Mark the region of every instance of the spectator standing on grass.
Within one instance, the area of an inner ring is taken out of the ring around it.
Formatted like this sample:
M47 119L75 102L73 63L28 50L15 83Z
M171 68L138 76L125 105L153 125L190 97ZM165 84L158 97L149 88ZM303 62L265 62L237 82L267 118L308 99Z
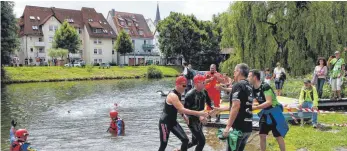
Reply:
M333 93L333 98L336 99L336 94L339 100L341 99L341 92L342 78L344 74L343 71L344 71L344 67L345 63L343 58L340 58L340 53L341 52L337 51L335 53L335 59L334 56L330 56L328 62L328 66L330 66L331 71L332 69L331 73L330 78L331 76L331 85Z
M324 58L320 57L319 59L318 57L317 65L314 70L313 78L311 82L312 82L312 84L316 85L317 90L318 94L319 99L320 98L322 97L324 82L325 84L326 77L328 72L326 60Z

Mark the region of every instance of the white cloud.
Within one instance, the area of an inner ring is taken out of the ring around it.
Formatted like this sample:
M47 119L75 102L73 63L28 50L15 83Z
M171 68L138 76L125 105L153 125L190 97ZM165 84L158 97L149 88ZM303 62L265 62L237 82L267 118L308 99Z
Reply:
M205 20L210 20L212 19L212 15L215 14L221 13L227 10L228 7L230 2L224 1L207 1L203 0L199 1L195 0L191 0L189 1L185 1L184 8L182 12L182 13L187 14L194 14L198 19Z

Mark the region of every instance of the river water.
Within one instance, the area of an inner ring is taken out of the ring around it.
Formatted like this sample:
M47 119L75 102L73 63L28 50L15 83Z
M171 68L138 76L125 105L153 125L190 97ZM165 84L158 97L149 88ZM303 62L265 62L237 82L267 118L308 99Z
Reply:
M81 150L106 151L114 150L121 151L153 151L158 150L159 144L159 136L158 123L159 117L162 111L164 100L156 91L161 90L166 92L173 88L174 84L174 79L151 80L140 79L142 80L118 80L96 81L61 82L53 83L39 83L17 84L8 85L2 88L1 97L1 147L3 151L8 150L9 146L9 132L11 118L19 122L17 128L25 128L30 132L29 141L33 147L42 151L77 151ZM126 136L120 136L116 137L106 132L110 120L108 112L113 108L113 103L118 103L119 107L119 115L125 122L125 130ZM225 150L225 142L219 141L216 136L217 129L205 127L204 132L207 140L204 150L218 151ZM167 150L172 150L179 147L181 143L172 133L168 145ZM178 119L190 139L191 133L182 119Z

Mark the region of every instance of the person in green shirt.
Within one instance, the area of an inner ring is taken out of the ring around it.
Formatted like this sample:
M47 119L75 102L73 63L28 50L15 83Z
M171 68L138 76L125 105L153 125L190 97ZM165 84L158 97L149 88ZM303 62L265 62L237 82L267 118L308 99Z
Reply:
M340 58L340 53L341 52L337 51L335 53L336 58L333 58L333 56L330 57L328 61L328 66L329 66L331 70L330 74L331 80L331 85L334 97L335 99L337 93L339 101L341 98L341 90L342 80L344 68L345 63L343 58Z
M312 85L310 80L305 80L304 83L304 85L301 90L299 100L299 108L309 108L313 110L317 110L318 108L318 94L316 88L313 86ZM317 126L317 112L311 112L312 114L312 123L314 128L318 127Z

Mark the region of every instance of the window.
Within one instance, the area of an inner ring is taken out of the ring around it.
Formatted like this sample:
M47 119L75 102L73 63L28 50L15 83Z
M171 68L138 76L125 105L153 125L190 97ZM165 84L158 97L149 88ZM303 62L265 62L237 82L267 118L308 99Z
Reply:
M37 20L40 20L40 18L41 17L37 16Z
M102 63L102 59L99 59L99 63Z
M136 23L135 26L138 27L138 23Z
M116 51L112 50L112 54L116 53L114 52Z
M105 21L104 24L107 24Z
M54 30L55 32L58 28L58 26L54 26Z
M140 35L143 35L143 31L141 29L139 32Z
M102 49L98 49L98 54L102 54Z
M34 30L38 30L38 27L36 26L32 26L33 31Z
M39 41L40 42L42 42L42 38L40 36Z
M94 54L97 54L97 49L94 49Z
M120 22L122 26L124 26L124 22L122 21Z
M144 40L144 44L146 44L146 40Z
M132 23L130 22L128 22L128 26L132 26Z
M96 33L102 33L102 29L93 28L93 32Z
M108 33L108 32L105 28L103 31L104 33Z
M99 21L100 24L102 24L102 21Z
M93 19L88 19L89 22L93 22Z
M39 53L45 53L43 48L39 48Z
M114 44L114 39L112 39L112 44Z
M99 39L95 39L94 42L94 44L101 44L103 42Z
M49 31L53 31L53 26L51 25L49 25Z
M94 63L97 63L97 59L94 59Z
M33 48L30 48L30 51L33 52Z
M53 42L53 36L49 36L49 41L50 43Z
M30 20L35 20L35 17L34 16L30 16Z

